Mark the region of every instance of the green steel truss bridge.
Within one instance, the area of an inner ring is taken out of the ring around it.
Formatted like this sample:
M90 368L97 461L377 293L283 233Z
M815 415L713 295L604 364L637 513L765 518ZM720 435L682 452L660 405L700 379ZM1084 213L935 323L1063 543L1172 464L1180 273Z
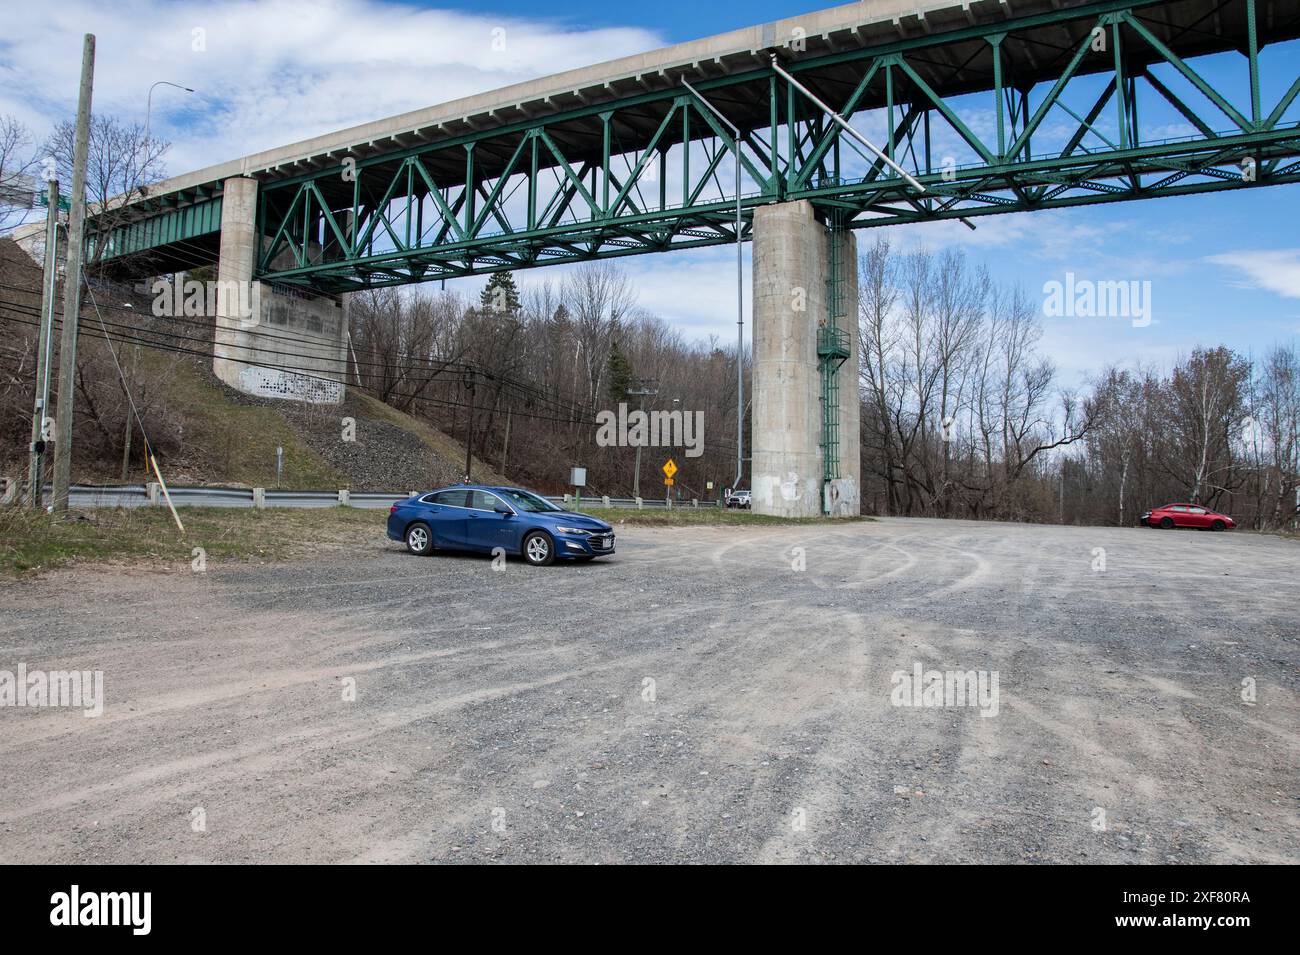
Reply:
M120 212L111 231L91 238L119 271L156 274L210 262L218 255L224 184L233 175L257 180L255 278L324 293L735 242L735 143L729 130L682 85L686 79L738 129L744 237L748 239L756 206L809 199L821 219L847 229L1084 205L1300 182L1300 48L1300 0L942 0L885 0L843 6L515 86L271 151L160 183ZM923 185L923 193L861 145L771 64L774 52L781 67Z

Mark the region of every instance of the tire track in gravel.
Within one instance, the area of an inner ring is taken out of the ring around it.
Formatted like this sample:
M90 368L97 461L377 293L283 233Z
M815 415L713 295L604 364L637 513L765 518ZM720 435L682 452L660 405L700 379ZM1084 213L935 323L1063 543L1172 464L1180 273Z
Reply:
M1285 541L1132 531L893 519L846 526L632 530L613 560L537 572L514 563L498 575L488 561L442 555L425 563L383 546L287 566L215 566L206 578L76 570L0 594L0 669L16 650L44 660L98 661L117 675L115 709L96 721L69 712L0 713L9 776L0 811L0 859L7 861L1111 861L1295 861L1299 841L1290 799L1296 784L1295 638L1280 632L1289 610L1281 580L1299 552ZM892 707L890 673L913 665L1000 670L1001 712ZM1208 581L1230 560L1233 591L1212 594L1202 615L1186 617L1173 598ZM1260 704L1247 710L1235 699L1241 674L1259 678ZM1094 575L1087 563L1092 545L1107 547L1108 571ZM341 702L339 676L357 676L358 702ZM209 832L191 833L188 812L206 806ZM1106 807L1110 829L1094 832L1090 812ZM790 567L790 547L806 548L807 570ZM655 679L656 699L642 699L642 679ZM493 809L504 810L505 831L493 830Z

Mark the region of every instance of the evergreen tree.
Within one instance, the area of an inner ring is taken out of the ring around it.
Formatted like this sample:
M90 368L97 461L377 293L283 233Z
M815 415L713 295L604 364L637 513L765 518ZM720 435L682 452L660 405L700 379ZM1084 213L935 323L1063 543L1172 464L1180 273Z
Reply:
M512 273L508 271L500 271L492 274L480 297L480 304L484 311L515 313L520 309L520 298Z
M628 392L634 382L633 369L631 363L626 356L620 349L617 341L612 341L608 363L609 369L609 387L608 391L611 401L616 404L627 400Z

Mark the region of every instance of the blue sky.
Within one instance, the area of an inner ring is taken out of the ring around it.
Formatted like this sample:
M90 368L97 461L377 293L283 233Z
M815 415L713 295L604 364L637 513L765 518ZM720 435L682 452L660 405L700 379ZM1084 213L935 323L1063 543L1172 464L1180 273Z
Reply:
M480 13L485 9L523 18L546 19L576 27L616 27L636 25L652 29L669 43L695 39L834 6L834 3L803 0L754 0L747 2L703 2L699 0L656 0L652 2L632 4L577 0L555 8L530 0L508 0L501 2L483 2L424 3L420 4ZM559 15L551 9L563 9Z
M821 8L826 3L782 0L708 4L673 0L628 4L574 0L561 8L520 0L408 4L390 0L222 0L204 3L158 0L63 0L10 19L0 37L0 113L13 113L42 138L56 120L72 116L81 33L88 29L99 37L95 108L142 121L148 84L162 78L198 88L193 96L162 88L155 93L152 127L174 143L167 167L173 174L343 127L574 67ZM1079 279L1151 282L1152 323L1144 328L1118 318L1044 318L1043 347L1060 365L1062 383L1074 385L1106 362L1169 362L1199 344L1222 344L1258 354L1276 342L1294 342L1300 329L1300 237L1295 228L1300 185L1221 194L982 218L975 233L950 222L859 231L862 244L885 232L897 246L960 247L1001 281L1020 284L1032 299L1041 301L1044 284L1072 273ZM639 287L641 303L678 326L687 337L734 340L734 253L727 248L621 260ZM1265 53L1265 101L1300 72L1300 53L1279 47ZM485 37L500 26L510 39L507 56L489 53ZM1206 77L1231 89L1236 81L1216 61L1205 64ZM552 268L521 274L523 283L557 277ZM476 292L479 280L464 280L463 291ZM202 32L204 50L194 50L196 31Z

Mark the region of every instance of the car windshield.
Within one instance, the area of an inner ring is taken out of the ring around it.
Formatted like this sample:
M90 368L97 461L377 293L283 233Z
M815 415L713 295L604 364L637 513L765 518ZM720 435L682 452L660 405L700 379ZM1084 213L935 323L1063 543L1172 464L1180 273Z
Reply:
M539 496L526 491L514 489L502 489L498 493L519 510L527 512L554 512L564 510Z

